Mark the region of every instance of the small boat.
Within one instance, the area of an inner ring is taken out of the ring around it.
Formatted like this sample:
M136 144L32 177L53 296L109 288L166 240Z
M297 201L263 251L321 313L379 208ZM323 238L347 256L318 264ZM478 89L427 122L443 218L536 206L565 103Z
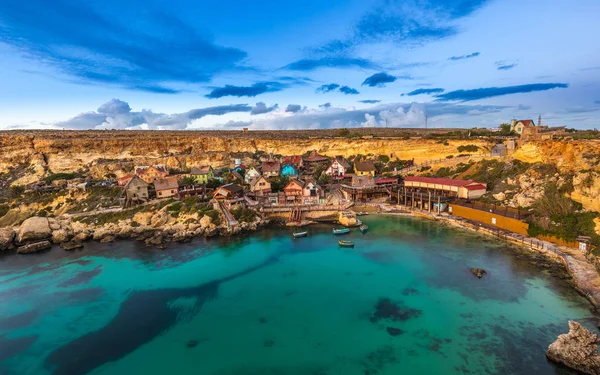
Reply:
M301 232L293 233L293 238L296 238L307 237L308 233L309 232L303 231L305 232Z
M350 229L346 228L342 228L338 229L333 229L333 233L334 235L345 234L350 233Z
M366 233L368 230L368 225L364 224L359 227L359 228L362 233Z
M340 247L354 247L354 242L349 240L338 240L338 243Z

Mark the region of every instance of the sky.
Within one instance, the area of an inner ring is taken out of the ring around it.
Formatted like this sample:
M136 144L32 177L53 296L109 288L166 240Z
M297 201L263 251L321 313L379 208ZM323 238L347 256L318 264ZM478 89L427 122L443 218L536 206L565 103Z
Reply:
M584 129L600 128L600 21L600 0L328 0L280 1L123 0L1 0L0 5L0 129L271 129L306 129L354 127L433 127L496 127L513 119L541 119L544 125Z

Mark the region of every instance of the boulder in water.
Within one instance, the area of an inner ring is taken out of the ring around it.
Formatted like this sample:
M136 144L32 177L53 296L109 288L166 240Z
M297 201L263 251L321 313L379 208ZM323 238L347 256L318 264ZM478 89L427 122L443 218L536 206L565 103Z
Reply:
M27 253L32 253L51 248L52 245L51 245L50 241L44 240L46 241L41 241L27 244L27 245L20 246L17 248L17 252L22 254Z
M31 217L24 221L21 226L18 233L17 237L17 241L20 243L32 242L33 241L45 240L51 237L52 231L49 225L48 219L44 217Z
M471 268L470 270L472 274L478 277L478 278L482 278L483 276L487 274L487 273L484 269L478 268Z
M546 356L551 360L586 374L596 375L600 375L600 354L598 350L599 337L575 321L569 321L570 332L558 336L557 340L550 344L546 352Z
M7 250L13 248L13 241L15 237L15 233L13 229L11 228L3 228L1 229L0 230L0 251L3 250Z

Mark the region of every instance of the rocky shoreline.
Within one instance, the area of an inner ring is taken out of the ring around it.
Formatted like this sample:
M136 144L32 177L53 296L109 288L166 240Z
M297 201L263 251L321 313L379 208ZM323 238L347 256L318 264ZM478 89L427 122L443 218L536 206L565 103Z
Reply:
M209 216L204 216L199 220L186 223L173 222L165 212L160 212L141 224L137 221L129 220L101 225L88 224L73 220L69 217L57 218L33 217L26 220L17 228L0 228L0 251L16 250L17 253L25 254L45 250L57 245L68 251L81 248L86 241L97 241L102 243L113 242L119 239L131 239L144 242L148 246L164 248L166 243L173 242L185 242L197 237L227 236L246 231L254 231L270 222L257 216L253 222L243 222L234 227L229 227L224 224L215 225Z

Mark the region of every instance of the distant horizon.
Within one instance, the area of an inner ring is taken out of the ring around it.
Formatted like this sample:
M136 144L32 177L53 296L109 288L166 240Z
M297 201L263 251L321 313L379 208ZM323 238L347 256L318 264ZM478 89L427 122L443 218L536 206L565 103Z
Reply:
M547 0L542 6L516 0L332 0L328 2L308 0L300 5L289 0L282 0L275 6L265 0L234 4L176 0L170 2L105 0L101 3L33 0L0 2L0 81L0 129L226 129L230 128L275 129L349 128L372 127L419 127L427 121L430 128L491 128L515 118L536 118L540 113L548 125L580 129L600 128L600 52L596 47L600 26L594 17L600 13L600 1L586 0L570 3L560 0ZM515 23L515 19L535 21Z

